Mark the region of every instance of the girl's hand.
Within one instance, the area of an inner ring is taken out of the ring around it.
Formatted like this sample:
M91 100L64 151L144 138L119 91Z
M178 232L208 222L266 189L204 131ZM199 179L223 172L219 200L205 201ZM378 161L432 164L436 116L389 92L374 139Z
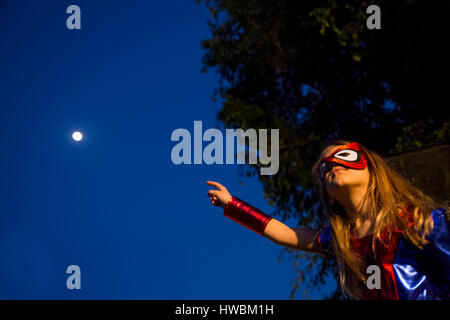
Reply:
M215 187L219 190L209 190L208 195L213 205L218 206L225 207L228 203L232 197L228 191L224 186L217 182L211 181L207 181L207 184Z

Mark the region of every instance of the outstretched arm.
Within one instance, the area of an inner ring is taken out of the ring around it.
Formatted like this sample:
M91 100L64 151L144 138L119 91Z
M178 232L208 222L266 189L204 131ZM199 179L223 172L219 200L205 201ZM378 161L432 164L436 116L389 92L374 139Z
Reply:
M315 230L310 228L304 227L292 228L283 223L276 219L272 218L270 222L268 223L264 232L264 236L273 242L277 244L299 250L320 253L322 252L318 246L317 237L319 230Z
M293 229L242 200L234 196L231 196L226 188L219 183L207 180L207 184L214 186L219 190L211 190L207 193L213 205L224 207L224 215L246 227L256 232L277 244L299 250L321 253L317 240L318 230L314 230L309 228L301 227Z

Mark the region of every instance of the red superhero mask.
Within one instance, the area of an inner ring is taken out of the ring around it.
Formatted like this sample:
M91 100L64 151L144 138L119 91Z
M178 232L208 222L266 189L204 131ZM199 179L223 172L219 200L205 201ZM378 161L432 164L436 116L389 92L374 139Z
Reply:
M361 170L367 167L367 161L366 156L364 152L361 148L359 144L355 142L351 142L342 146L337 149L329 156L322 159L319 163L317 167L317 172L321 180L322 180L327 172L334 166L338 164L353 169Z

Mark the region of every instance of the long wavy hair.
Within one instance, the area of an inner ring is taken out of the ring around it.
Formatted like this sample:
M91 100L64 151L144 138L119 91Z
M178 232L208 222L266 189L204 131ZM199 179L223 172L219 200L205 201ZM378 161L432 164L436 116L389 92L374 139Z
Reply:
M375 242L379 239L386 247L392 239L392 230L401 231L404 237L420 248L428 242L426 238L433 228L432 210L438 207L444 207L415 187L399 174L389 167L382 157L370 149L360 146L367 156L367 164L370 176L368 188L359 207L364 209L364 217L375 217L375 222L372 243L372 250L375 255ZM317 175L316 176L321 186L321 199L324 205L332 230L332 248L335 254L339 271L339 280L341 289L353 299L360 298L367 279L365 272L366 265L354 251L351 244L351 237L355 224L355 218L350 218L342 206L336 201L332 201L324 185ZM314 174L320 160L330 152L331 148L349 143L352 141L340 140L335 140L326 145L322 150L320 157L313 167ZM382 231L387 233L387 239L381 236Z

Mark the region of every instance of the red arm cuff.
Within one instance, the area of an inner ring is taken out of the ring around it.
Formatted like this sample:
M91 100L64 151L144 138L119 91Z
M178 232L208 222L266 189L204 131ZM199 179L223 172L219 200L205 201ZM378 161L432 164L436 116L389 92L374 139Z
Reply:
M265 228L272 217L251 205L240 199L234 196L233 196L224 209L224 215L229 218L249 229L254 231L263 236Z

